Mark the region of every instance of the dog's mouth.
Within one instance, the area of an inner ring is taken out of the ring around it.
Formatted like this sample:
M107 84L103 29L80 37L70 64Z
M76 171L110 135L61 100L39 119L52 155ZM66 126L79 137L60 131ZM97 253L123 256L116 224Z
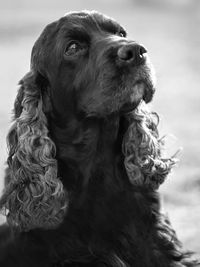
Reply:
M122 106L120 110L123 113L127 113L133 111L139 104L143 99L146 103L148 103L152 100L155 90L153 84L145 81L140 80L140 81L135 82L133 86L129 89L130 93L128 99L127 97L126 101Z
M156 81L154 69L148 57L147 56L145 64L139 67L134 69L128 77L127 76L124 83L125 85L125 89L123 93L125 97L124 100L123 104L121 107L121 111L124 113L130 112L134 110L139 104L142 100L146 103L149 103L152 99L155 92L155 87Z

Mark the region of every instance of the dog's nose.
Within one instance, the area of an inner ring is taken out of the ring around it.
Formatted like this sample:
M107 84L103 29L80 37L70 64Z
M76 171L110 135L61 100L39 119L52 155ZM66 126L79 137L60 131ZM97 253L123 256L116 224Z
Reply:
M120 60L121 61L125 63L135 62L136 64L144 62L144 54L148 51L143 46L137 43L130 43L122 46L118 49L117 55Z

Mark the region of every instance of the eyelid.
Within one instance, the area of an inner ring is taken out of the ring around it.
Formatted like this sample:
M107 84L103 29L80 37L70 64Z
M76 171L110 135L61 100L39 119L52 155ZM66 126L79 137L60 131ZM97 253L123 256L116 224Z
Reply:
M85 49L89 46L88 45L85 41L82 40L80 41L76 39L73 39L69 41L66 47L66 49L70 47L72 44L76 44L80 49Z

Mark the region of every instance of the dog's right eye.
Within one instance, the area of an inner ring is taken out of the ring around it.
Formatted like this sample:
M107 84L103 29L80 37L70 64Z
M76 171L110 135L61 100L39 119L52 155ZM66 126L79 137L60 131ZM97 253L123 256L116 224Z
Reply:
M65 54L66 56L70 56L79 55L85 51L86 47L85 45L74 41L72 42L67 46L65 50Z

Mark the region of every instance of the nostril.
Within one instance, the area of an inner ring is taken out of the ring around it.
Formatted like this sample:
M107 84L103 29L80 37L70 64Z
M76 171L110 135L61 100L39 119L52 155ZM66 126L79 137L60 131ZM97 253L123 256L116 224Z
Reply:
M146 48L140 45L139 48L139 55L142 59L143 55L143 54L147 53L147 52Z

